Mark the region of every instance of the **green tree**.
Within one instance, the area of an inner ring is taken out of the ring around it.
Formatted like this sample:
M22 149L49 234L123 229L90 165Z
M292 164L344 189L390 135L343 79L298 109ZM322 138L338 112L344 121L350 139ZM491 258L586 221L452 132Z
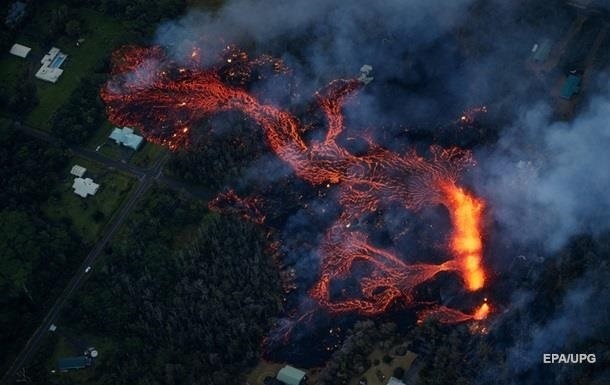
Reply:
M67 36L75 38L81 36L82 32L83 32L81 20L73 19L67 22L65 26L65 32Z
M38 242L37 231L26 214L22 212L8 211L2 211L0 214L0 250L2 250L2 258L0 258L0 287L5 294L9 296L15 296L26 290L26 284L30 276L32 269L33 261L40 253L40 245Z

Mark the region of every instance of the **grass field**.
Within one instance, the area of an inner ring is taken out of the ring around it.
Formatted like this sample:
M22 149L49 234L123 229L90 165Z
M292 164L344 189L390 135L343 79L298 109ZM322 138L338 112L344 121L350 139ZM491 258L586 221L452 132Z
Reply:
M90 383L94 375L94 371L93 367L61 373L57 369L59 359L63 357L78 356L82 355L83 351L77 349L75 344L83 344L87 347L93 347L97 350L99 355L96 359L101 361L115 350L112 341L106 338L100 338L90 335L77 335L75 330L63 328L60 323L57 333L50 333L48 345L53 346L52 350L48 351L45 360L44 367L55 376L67 379L71 382L80 383Z
M162 155L165 150L162 146L145 141L143 145L136 152L130 149L116 144L113 140L108 139L113 127L109 122L105 122L95 134L88 142L85 146L96 151L99 145L98 153L115 160L124 160L141 167L147 168L152 165L157 158Z
M122 23L101 14L93 10L83 8L77 11L85 27L86 32L82 37L86 40L77 48L75 39L64 37L53 44L69 55L62 67L65 71L55 84L36 80L38 92L39 103L27 118L27 123L37 128L48 130L50 126L50 120L53 114L67 99L83 77L94 70L96 64L104 57L109 54L109 50L114 46L125 30ZM35 15L31 23L44 23L49 14L44 9L54 4L51 3L40 8ZM27 41L27 37L23 36L19 41L23 40ZM43 47L47 49L51 47Z
M33 68L33 65L28 61L22 58L17 57L9 54L6 54L1 56L0 63L0 73L2 73L2 77L0 77L0 86L9 90L13 88L17 80L21 75L28 67Z
M85 146L100 153L105 156L115 160L128 160L130 155L128 149L122 148L114 143L112 140L108 139L113 127L108 121L105 121L95 133L93 137L89 140Z
M402 346L406 348L406 344L401 344L388 349L388 350L377 348L369 355L368 359L372 362L379 362L378 365L372 365L367 371L357 378L352 378L349 385L357 385L360 378L366 378L369 385L384 385L392 375L395 369L399 367L406 371L410 368L417 355L409 350L405 355L400 356L393 353L397 347ZM382 357L387 354L393 359L390 363L384 363Z
M102 229L126 197L134 185L133 178L118 172L113 172L85 159L74 157L70 163L69 167L65 172L65 177L54 189L51 193L51 197L43 208L44 212L52 219L65 219L72 222L76 231L82 236L85 242L92 243L97 239ZM88 169L85 177L91 178L100 185L98 192L93 196L83 198L74 194L72 188L73 176L68 173L73 164L78 164Z
M284 365L276 363L266 361L261 359L256 367L248 374L247 378L247 382L253 385L263 385L264 381L266 377L270 377L275 378L279 371Z
M165 150L162 146L149 142L145 142L145 144L132 156L130 160L132 163L141 167L148 167L152 165L155 160L163 154Z

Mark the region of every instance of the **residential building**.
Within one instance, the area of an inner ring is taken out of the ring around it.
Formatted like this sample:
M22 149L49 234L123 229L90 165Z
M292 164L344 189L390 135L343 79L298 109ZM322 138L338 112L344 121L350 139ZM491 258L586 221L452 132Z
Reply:
M74 165L69 173L77 177L81 177L85 174L87 170L86 168L79 165Z
M304 371L300 370L288 365L284 366L278 373L276 377L277 379L287 385L302 385L306 378L306 374Z
M569 100L576 94L580 91L581 77L573 74L570 74L563 85L560 92L560 97L564 99Z
M405 385L405 383L394 377L390 377L387 383L387 385Z
M35 76L39 79L54 83L56 82L63 72L63 71L60 67L67 57L67 55L62 53L58 48L52 47L46 55L45 55L41 61L42 67L36 72Z
M70 370L75 370L85 368L91 365L91 358L84 356L78 356L76 357L64 357L59 359L58 364L58 369L62 372L66 372Z
M31 50L31 48L17 43L15 43L11 48L9 52L13 55L23 58L26 58L29 53Z
M85 198L89 195L95 195L99 187L99 184L97 184L90 178L82 178L78 177L74 178L74 182L72 186L75 194Z
M109 138L114 140L117 144L125 146L130 148L136 150L140 147L143 142L143 137L138 135L134 133L133 129L126 127L121 128L115 127L111 133Z
M550 39L546 38L541 40L539 44L534 45L533 51L533 55L532 57L535 62L541 63L545 62L549 55L552 47L553 43Z

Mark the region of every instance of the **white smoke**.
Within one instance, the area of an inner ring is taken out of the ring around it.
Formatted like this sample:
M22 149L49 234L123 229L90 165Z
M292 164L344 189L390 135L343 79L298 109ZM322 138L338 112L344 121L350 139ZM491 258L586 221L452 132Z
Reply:
M610 82L605 87L606 94L594 97L581 113L569 122L554 121L550 106L540 104L524 109L515 123L504 130L500 139L493 149L482 149L480 156L480 191L489 198L494 218L509 231L512 237L521 243L540 242L551 252L563 246L570 236L584 232L598 233L610 227L610 175L608 168L610 159Z

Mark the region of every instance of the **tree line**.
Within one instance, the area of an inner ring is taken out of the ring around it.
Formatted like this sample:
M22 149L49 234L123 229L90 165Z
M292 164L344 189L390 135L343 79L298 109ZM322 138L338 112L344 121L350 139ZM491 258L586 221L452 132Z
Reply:
M61 288L58 284L72 272L72 267L81 255L82 241L73 229L71 223L51 220L41 210L48 198L48 190L45 186L53 186L61 177L60 172L65 169L68 158L62 150L46 146L32 139L25 137L8 122L2 121L0 125L0 179L2 183L0 190L0 249L2 253L0 260L0 289L3 293L0 299L0 362L10 362L9 356L14 353L44 310L47 302L53 299Z
M88 383L103 384L238 384L245 370L257 362L263 337L268 331L281 306L278 274L268 255L266 240L259 228L238 218L209 214L202 203L175 196L173 192L157 189L151 194L107 250L106 262L95 271L91 279L75 298L63 316L63 323L80 333L112 339L113 349L100 351L100 357L92 369L94 373ZM33 383L58 384L71 382L70 376L54 375L39 367L29 372L36 373ZM38 365L44 365L49 356L42 354Z

